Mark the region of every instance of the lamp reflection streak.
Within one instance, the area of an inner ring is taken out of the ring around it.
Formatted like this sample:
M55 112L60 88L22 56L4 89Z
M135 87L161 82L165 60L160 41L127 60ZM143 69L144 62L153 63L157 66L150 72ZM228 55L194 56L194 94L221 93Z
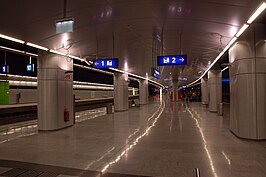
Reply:
M204 148L205 150L210 163L211 169L213 173L214 177L218 177L216 173L216 171L214 167L212 158L209 151L207 147L207 144L204 134L200 125L197 118L194 115L188 107L186 108L189 113L191 116L191 118L195 120L197 128L198 128L202 138L204 144Z
M116 157L105 166L101 169L102 174L103 173L106 172L107 169L111 167L110 166L116 163L131 149L138 144L139 141L146 135L148 135L149 131L155 126L158 120L163 112L165 108L165 103L163 102L161 102L161 104L160 108L155 112L159 114L156 117L154 116L157 114L153 114L148 120L151 120L151 118L155 117L153 121L151 125L147 127L145 131L141 134L133 141L128 146L125 150L124 150Z
M222 153L228 163L229 166L231 166L231 161L225 153L223 150Z
M89 164L88 165L86 168L87 171L95 162L100 162L103 158L109 154L114 150L115 150L115 147L113 147L109 150L99 158L97 160L93 161Z

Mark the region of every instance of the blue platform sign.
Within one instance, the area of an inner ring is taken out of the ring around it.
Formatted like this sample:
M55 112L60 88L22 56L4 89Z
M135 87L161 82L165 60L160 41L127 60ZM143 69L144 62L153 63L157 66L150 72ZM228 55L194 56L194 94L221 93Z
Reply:
M178 65L186 65L187 63L187 55L169 55L167 56L157 56L157 65L159 66L163 66Z
M2 73L6 74L9 73L9 66L5 65L3 66L2 67Z
M93 60L93 68L101 69L114 68L118 68L118 58L110 58L106 59L97 59Z
M158 79L160 79L161 75L160 71L155 68L151 68L151 70L152 76Z

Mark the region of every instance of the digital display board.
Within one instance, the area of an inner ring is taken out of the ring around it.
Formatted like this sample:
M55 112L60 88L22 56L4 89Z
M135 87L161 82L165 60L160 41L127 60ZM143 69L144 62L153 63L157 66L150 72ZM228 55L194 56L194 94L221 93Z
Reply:
M106 59L97 59L93 60L93 68L101 69L108 68L118 68L118 58L110 58Z
M155 68L151 68L151 75L156 78L159 79L160 79L161 75L160 71Z
M34 64L27 64L27 69L26 67L27 71L28 72L34 72Z
M3 66L2 67L2 73L7 74L5 73L9 73L9 66L5 65Z
M167 56L157 56L157 65L159 66L163 66L178 65L186 65L187 63L187 55L169 55Z

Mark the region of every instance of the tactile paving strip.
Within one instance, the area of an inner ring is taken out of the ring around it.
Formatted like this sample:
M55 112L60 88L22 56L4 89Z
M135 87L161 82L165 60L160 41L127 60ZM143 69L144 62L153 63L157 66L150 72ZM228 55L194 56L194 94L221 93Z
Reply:
M96 171L84 170L68 168L55 166L48 165L44 165L31 163L15 161L5 160L1 160L0 158L0 169L4 170L5 172L1 174L1 170L0 173L0 177L78 177L97 177L147 177L149 176L130 175L126 174L108 173L101 174L100 172ZM7 168L11 169L9 171L5 171L9 169Z
M49 172L45 172L43 173L37 177L57 177L59 174Z
M16 177L26 172L28 170L18 169L12 169L2 174L0 174L1 177Z
M26 171L25 173L23 173L17 177L36 177L43 173L43 172L31 170Z

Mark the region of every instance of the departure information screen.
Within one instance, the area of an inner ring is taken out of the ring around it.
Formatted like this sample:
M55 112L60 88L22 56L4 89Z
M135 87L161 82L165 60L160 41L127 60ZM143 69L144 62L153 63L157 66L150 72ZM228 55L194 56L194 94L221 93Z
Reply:
M187 55L169 55L167 56L157 56L157 65L159 66L163 66L178 65L186 65L187 63Z
M160 71L155 68L152 68L151 73L152 71L152 76L158 79L160 79L161 75Z
M118 68L118 58L110 58L106 59L97 59L93 60L93 68L101 69L108 68Z

